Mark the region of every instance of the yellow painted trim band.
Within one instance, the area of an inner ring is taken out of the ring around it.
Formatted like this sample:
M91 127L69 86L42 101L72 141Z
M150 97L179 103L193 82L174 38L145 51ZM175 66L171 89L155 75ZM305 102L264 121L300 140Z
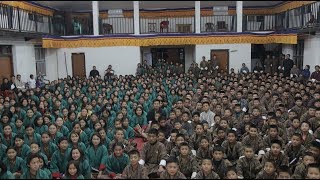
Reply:
M226 35L204 36L200 36L162 37L153 37L137 38L133 37L123 38L116 37L94 38L65 39L42 38L42 46L45 48L68 48L91 47L119 46L146 46L169 45L186 45L209 44L241 44L245 43L260 44L278 43L291 44L297 44L297 34L274 34L270 35Z
M54 12L54 10L51 10L31 4L25 1L0 1L0 4L3 4L15 7L26 10L26 11L35 12L36 12L43 15L49 16L53 16Z

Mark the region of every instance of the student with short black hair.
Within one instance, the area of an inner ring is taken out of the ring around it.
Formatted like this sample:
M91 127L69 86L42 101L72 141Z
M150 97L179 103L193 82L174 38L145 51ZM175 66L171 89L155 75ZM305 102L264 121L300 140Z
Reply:
M140 154L138 150L134 149L129 152L130 164L126 166L121 175L121 178L126 179L148 179L147 169L143 166L144 165L139 164Z
M184 174L179 171L179 167L177 159L174 157L172 157L168 159L166 163L166 170L161 172L160 177L160 179L187 179Z

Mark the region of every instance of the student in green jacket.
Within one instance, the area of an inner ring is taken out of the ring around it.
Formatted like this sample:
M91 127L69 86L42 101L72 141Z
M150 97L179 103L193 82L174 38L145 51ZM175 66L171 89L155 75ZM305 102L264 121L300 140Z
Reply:
M18 118L14 120L16 121L15 122L13 126L12 127L12 131L17 134L22 133L22 134L25 133L25 125L24 127L22 119Z
M52 179L51 171L48 169L48 165L45 164L45 161L43 156L40 156L39 160L39 164L40 168L41 169L47 173L50 179Z
M55 125L56 123L58 132L62 133L63 135L63 136L67 137L69 134L69 130L64 124L63 126L64 121L63 120L61 117L58 117L56 120Z
M126 166L129 164L129 157L128 155L124 153L124 145L121 143L118 142L113 145L112 149L114 153L105 158L102 163L104 167L103 168L104 171L99 173L98 178L106 175L113 179L116 177L121 177L121 174Z
M44 170L40 169L40 165L39 160L41 158L39 154L30 154L27 159L27 167L28 167L25 172L24 172L20 178L23 179L49 179L49 175Z
M0 179L15 179L14 175L9 171L7 170L7 166L3 163L5 162L0 161Z
M12 126L11 128L10 124L7 124L3 126L3 133L0 133L0 135L1 143L8 147L11 146L15 145L14 144L14 138L16 135L16 134L12 132Z
M78 118L77 120L76 112L71 111L71 112L68 113L68 118L69 119L65 120L64 125L70 130L68 131L72 131L74 124L79 122Z
M42 116L40 116L36 118L34 122L34 126L35 132L39 134L40 135L44 132L48 132L48 126L46 125L45 124L44 120Z
M24 143L30 146L31 143L34 142L38 144L40 144L41 140L41 135L35 132L34 126L33 124L29 124L27 125L26 125L25 129L26 133L22 136L24 136Z
M84 152L79 148L72 148L69 161L77 161L79 164L79 169L80 173L87 179L90 179L91 177L91 165L90 167L89 162L85 157Z
M44 132L43 134L42 132L40 146L40 151L46 155L48 159L49 160L50 160L54 152L58 149L57 145L55 145L52 141L51 143L51 139L50 136L48 132Z
M26 164L25 160L20 157L17 156L17 152L14 147L11 146L7 148L6 152L7 156L3 159L3 163L7 166L7 170L11 172L13 174L15 178L19 178L23 172L24 172L26 168Z
M25 126L29 124L33 124L34 121L36 116L35 115L32 109L30 107L27 111L27 115L25 119L23 121L23 125Z
M49 126L48 124L48 129L51 140L51 142L52 142L57 145L58 145L58 143L59 139L63 137L63 134L59 132L58 133L57 125L53 123L52 122Z
M65 173L66 169L66 168L70 154L71 149L69 148L68 147L68 139L65 137L61 137L58 142L58 145L59 149L54 152L51 158L50 165L50 169L52 173L52 177L57 178L61 177L60 176L60 173Z
M38 154L43 158L45 165L48 165L48 159L46 155L39 150L41 150L39 144L35 143L37 142L32 142L30 145L31 152L29 153L27 157L31 155L29 154Z
M3 113L0 121L0 133L3 133L3 130L4 126L8 124L12 127L14 127L14 123L10 122L10 115L7 113Z
M72 131L69 136L68 141L69 139L69 147L72 148L78 148L78 147L84 152L86 149L86 147L84 143L80 141L79 142L80 138L79 134L74 131Z
M103 145L102 144L102 139L99 133L94 133L91 138L90 143L86 150L85 155L88 160L91 167L96 169L100 170L100 165L101 167L103 157L104 157L108 155L108 151L106 147Z
M17 156L21 157L21 158L25 159L30 152L31 151L29 146L26 144L25 144L23 135L21 134L19 134L14 137L14 148L15 148L17 152Z
M77 133L80 135L80 141L82 142L87 146L89 143L88 138L89 140L88 136L85 131L82 130L79 122L77 122L73 124L72 131L76 132Z
M79 165L79 162L77 161L69 161L68 166L67 164L67 169L65 175L61 178L64 179L84 179L84 177L81 173Z

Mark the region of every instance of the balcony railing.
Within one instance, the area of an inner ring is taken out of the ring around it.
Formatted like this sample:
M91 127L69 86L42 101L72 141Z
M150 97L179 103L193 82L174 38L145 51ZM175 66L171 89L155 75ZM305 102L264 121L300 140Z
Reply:
M51 17L42 15L32 12L23 10L23 9L2 4L0 4L0 29L2 29L21 32L33 32L50 34L53 32L52 29Z
M275 18L276 18L275 15L244 15L243 18L243 31L272 31L276 29Z
M0 29L21 32L27 32L60 35L93 35L93 26L91 14L88 12L86 16L80 16L77 20L77 13L76 13L69 17L63 13L58 17L56 14L52 17L43 15L0 3ZM320 25L320 2L315 2L291 10L271 15L243 15L243 31L279 31L289 29L300 29ZM140 17L140 33L143 34L166 33L195 33L195 16L188 16L186 17ZM211 32L236 32L237 20L236 15L214 15L210 16L200 16L200 29L202 33ZM133 17L108 17L106 18L100 19L99 25L100 35L111 34L134 34L134 21Z
M234 15L215 15L211 16L201 16L201 19L200 23L201 27L201 32L235 32L236 30L236 16Z
M193 33L195 32L195 21L194 16L190 16L192 17L160 17L144 18L140 18L140 32L141 34L152 33Z
M107 34L133 34L134 32L134 19L129 17L107 17L109 18L101 19L100 22L100 34L104 35Z

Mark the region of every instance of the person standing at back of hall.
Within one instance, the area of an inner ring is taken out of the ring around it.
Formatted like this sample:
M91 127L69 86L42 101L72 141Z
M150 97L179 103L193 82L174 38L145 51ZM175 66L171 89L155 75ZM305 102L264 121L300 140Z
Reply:
M94 78L101 75L98 74L100 73L98 72L100 71L96 70L96 66L93 66L93 68L90 72L89 77L93 77Z
M285 77L289 77L290 76L290 72L294 64L293 60L291 59L290 58L290 54L287 54L285 57L284 62L283 60L283 65L284 75Z

